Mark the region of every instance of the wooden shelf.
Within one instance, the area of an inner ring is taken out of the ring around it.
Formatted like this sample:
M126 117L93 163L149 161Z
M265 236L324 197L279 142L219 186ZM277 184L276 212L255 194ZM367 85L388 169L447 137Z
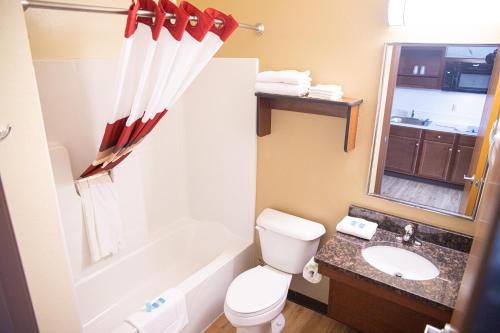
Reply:
M355 144L358 118L359 106L363 101L362 99L344 98L340 100L334 101L304 97L300 97L262 93L255 93L258 99L257 104L257 135L260 137L271 134L271 125L272 109L275 109L336 117L345 118L346 122L344 146L344 151L348 152L355 148Z

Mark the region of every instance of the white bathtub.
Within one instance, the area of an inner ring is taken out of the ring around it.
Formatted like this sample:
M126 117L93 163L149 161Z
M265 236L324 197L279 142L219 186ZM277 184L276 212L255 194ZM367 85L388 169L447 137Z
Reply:
M223 311L224 294L232 280L241 272L249 268L253 262L253 249L252 242L238 238L219 223L185 220L176 222L177 227L165 233L161 237L103 269L81 279L75 284L84 333L127 332L134 332L133 328L124 323L124 319L135 311L140 310L148 300L153 299L168 288L177 287L186 294L189 323L182 333L200 333Z
M38 61L35 65L51 158L68 258L84 333L134 332L132 328L124 324L124 320L167 289L177 287L186 294L190 325L182 333L201 333L223 310L223 302L227 288L234 277L253 264L256 181L256 100L253 93L258 64L256 59L213 59L186 92L183 97L134 153L114 171L113 175L123 227L123 248L116 254L95 263L91 263L80 203L73 182L94 157L109 113L110 79L113 75L114 61L104 60ZM74 120L80 125L68 127Z

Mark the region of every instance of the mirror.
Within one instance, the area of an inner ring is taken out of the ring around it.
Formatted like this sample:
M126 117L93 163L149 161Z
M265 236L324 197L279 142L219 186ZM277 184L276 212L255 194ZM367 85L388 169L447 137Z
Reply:
M483 178L486 172L489 130L497 118L499 111L492 108L491 97L495 94L500 69L497 52L498 45L416 44L393 43L386 44L379 96L378 110L373 145L368 190L368 194L409 205L450 215L473 219L480 197Z

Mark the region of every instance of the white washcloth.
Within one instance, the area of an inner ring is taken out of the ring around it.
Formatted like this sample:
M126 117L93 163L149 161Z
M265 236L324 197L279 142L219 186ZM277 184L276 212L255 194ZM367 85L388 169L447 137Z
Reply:
M182 292L176 289L169 289L150 304L158 303L158 307L154 307L149 313L144 310L135 313L126 319L127 322L137 329L139 333L179 333L188 323L188 317L185 296Z
M104 174L102 176L88 180L81 180L76 183L81 199L83 216L92 263L98 261L105 257L118 252L123 247L122 232L122 222L118 205L116 194L113 187L113 183L109 174Z
M279 83L298 84L298 85L311 82L310 71L307 70L302 72L295 70L284 70L280 71L267 71L261 72L257 74L257 82L270 82Z
M329 100L337 100L342 98L343 96L342 87L339 85L323 85L319 84L321 85L317 85L310 87L308 97Z
M313 92L333 93L335 93L342 92L342 87L339 85L335 85L331 84L329 85L320 84L313 86L309 89Z
M304 267L303 272L303 278L309 282L315 284L320 282L322 278L322 276L318 271L318 265L315 261L313 256L306 264Z
M308 96L309 98L313 98L329 100L338 100L342 98L343 97L343 93L342 92L338 93L333 93L329 94L313 92L309 92Z
M378 224L373 222L368 221L361 218L346 216L337 224L336 229L337 231L355 236L361 238L369 240L371 239L377 230Z
M285 95L296 96L303 96L307 94L309 88L309 84L304 84L300 85L281 83L275 83L257 82L255 85L255 91L257 92L273 94Z

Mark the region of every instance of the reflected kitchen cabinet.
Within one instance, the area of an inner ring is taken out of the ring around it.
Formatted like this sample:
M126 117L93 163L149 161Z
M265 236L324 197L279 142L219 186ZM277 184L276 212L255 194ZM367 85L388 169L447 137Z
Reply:
M385 165L385 170L421 178L460 185L464 185L464 176L467 172L471 161L473 149L476 139L474 136L450 133L432 130L424 130L416 128L396 125L391 125L387 146L387 153Z
M472 157L474 147L461 146L459 145L454 156L453 167L450 173L449 181L453 183L463 185L465 184L464 177L467 174Z
M427 47L415 46L406 46L401 49L400 61L398 69L397 86L416 87L434 89L440 89L444 65L444 56L447 48L439 46L435 47L431 46Z
M450 165L453 148L453 144L431 141L427 140L423 140L421 157L418 169L418 176L433 179L445 181L447 177L447 175Z

